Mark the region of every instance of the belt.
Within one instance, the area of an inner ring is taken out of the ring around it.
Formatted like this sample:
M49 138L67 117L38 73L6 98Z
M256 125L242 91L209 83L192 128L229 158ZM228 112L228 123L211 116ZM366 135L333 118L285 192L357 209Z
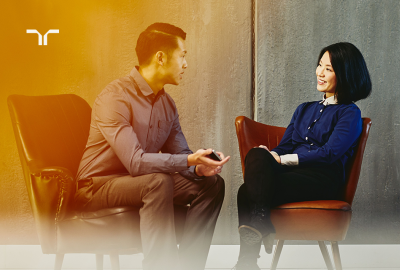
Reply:
M78 181L77 184L77 190L81 189L81 188L90 186L94 183L93 182L91 178L87 179L83 179Z

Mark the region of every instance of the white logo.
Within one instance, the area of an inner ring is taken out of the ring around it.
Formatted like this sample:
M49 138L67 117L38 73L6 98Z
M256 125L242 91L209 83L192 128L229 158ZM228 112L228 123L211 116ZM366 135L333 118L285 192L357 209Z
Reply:
M42 35L35 29L28 29L27 28L26 33L34 33L38 34L38 45L42 45L42 39ZM59 29L51 29L44 35L43 39L43 43L44 43L43 45L48 45L47 44L47 35L51 33L59 33Z

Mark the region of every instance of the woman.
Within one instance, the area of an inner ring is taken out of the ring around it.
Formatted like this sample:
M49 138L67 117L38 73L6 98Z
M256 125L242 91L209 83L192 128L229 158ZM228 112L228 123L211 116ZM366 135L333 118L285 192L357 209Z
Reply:
M240 246L239 260L234 269L241 270L261 269L256 265L262 241L267 253L271 253L275 236L275 229L270 220L270 208L280 204L301 201L337 199L337 194L345 181L345 163L352 155L362 128L361 112L353 102L368 97L371 91L371 83L369 73L363 56L355 46L349 43L337 43L322 49L319 55L316 71L318 91L325 93L322 101L309 102L301 104L295 111L291 120L279 145L271 151L265 146L261 145L248 151L245 161L245 170L244 183L240 188L238 194L238 203Z

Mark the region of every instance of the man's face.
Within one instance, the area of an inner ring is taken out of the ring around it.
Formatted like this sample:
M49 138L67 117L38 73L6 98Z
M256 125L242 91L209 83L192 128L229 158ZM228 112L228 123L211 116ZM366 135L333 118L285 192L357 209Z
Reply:
M187 63L185 57L187 52L185 47L185 43L183 39L179 38L177 39L178 46L173 52L168 55L167 56L167 60L164 69L165 74L164 78L165 80L165 84L169 84L178 85L182 79L182 74L183 76L184 71L187 67Z

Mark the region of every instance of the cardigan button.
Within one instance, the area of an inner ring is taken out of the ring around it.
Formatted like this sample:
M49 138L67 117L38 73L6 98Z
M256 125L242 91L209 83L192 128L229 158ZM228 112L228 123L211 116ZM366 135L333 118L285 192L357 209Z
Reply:
M322 112L324 110L322 109L319 111Z
M308 137L305 137L306 140L308 140Z

